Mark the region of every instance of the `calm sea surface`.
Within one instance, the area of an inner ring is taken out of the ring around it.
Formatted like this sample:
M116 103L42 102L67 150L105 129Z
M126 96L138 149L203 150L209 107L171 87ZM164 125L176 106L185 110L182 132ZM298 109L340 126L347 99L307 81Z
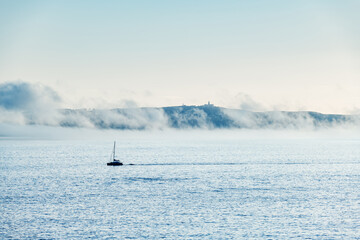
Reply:
M186 137L154 137L150 135L141 138L121 136L117 140L117 154L125 164L136 164L113 167L106 165L112 150L113 139L105 141L62 141L0 140L0 239L164 239L286 239L292 238L305 239L360 239L360 140L320 139L251 139L231 137Z

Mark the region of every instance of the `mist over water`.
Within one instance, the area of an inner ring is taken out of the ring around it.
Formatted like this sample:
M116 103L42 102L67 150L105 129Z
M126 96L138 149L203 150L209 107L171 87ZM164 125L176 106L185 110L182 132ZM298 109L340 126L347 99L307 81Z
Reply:
M14 1L0 1L0 239L285 239L360 239L360 27L359 1L59 1ZM107 166L116 159L122 162L121 166Z
M0 85L0 123L12 125L28 125L73 128L106 129L131 130L145 130L190 129L262 129L299 130L303 131L335 128L354 129L359 129L360 123L360 115L324 114L306 111L298 112L272 111L268 112L257 112L249 111L250 105L245 103L244 109L230 109L219 107L209 104L198 106L182 106L153 108L95 109L61 109L61 99L55 91L45 86L23 82L8 82Z
M292 238L357 239L360 219L359 203L360 165L360 130L357 116L323 114L311 112L257 112L221 108L212 105L153 108L105 109L61 109L58 96L45 87L22 84L2 84L0 88L0 192L0 239L82 239L86 238L151 239L167 238L174 239L240 239L287 239ZM117 157L123 162L124 166L112 167L106 165L112 151L113 141L117 142ZM16 103L15 94L19 89L28 96L26 102Z
M43 112L2 103L0 130L0 206L0 239L82 239L86 238L151 239L167 238L174 239L272 238L277 239L300 238L333 238L356 239L360 213L358 209L360 176L360 131L353 118L340 115L321 115L314 113L265 112L261 113L220 108L211 105L170 107L154 109L73 110L55 109ZM117 156L125 165L117 167L107 166L115 139L117 143ZM2 99L10 97L3 92Z

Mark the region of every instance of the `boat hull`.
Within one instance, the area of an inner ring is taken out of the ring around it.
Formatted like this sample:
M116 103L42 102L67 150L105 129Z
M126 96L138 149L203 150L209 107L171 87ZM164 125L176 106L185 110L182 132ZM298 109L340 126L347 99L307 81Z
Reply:
M110 166L119 166L124 164L120 162L119 162L108 162L107 165Z

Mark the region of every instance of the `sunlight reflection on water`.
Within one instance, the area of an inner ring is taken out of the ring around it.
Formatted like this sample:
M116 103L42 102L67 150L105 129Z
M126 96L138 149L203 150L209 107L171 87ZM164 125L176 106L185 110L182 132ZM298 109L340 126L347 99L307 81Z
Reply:
M96 141L0 141L1 192L0 199L0 237L27 239L52 238L68 239L79 238L118 238L122 239L161 238L182 239L195 238L269 238L278 239L299 238L335 238L356 239L359 235L360 210L359 206L360 198L359 186L360 180L360 141L294 140L264 140L240 141L211 139L206 142L173 140L168 141L147 139L142 141L124 138L118 142L120 158L128 165L113 167L105 166L112 147L112 142Z

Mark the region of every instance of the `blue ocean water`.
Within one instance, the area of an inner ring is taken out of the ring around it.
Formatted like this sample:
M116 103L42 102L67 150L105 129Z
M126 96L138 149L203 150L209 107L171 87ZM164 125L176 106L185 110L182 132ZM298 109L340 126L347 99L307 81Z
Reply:
M113 139L80 141L62 140L0 140L0 239L218 239L360 239L360 140L328 139L262 139L201 137L155 137L149 136L138 138L119 135L117 153L124 166L106 166L112 150Z

